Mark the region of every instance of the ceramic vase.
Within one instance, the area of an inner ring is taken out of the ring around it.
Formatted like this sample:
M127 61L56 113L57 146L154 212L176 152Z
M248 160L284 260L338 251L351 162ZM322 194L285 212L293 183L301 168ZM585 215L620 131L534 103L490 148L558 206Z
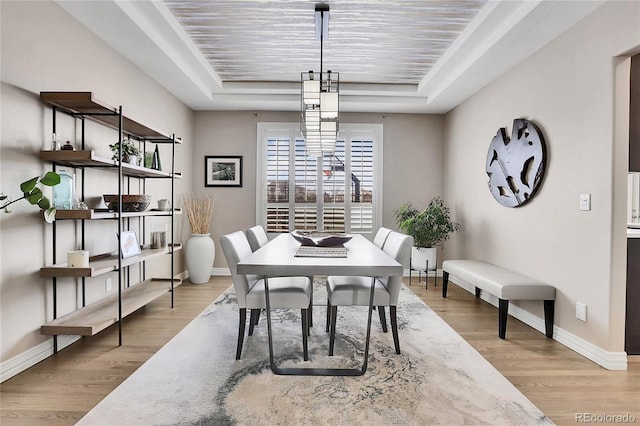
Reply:
M436 247L412 247L412 253L411 257L412 269L426 272L428 267L428 271L434 271L437 267L436 263L437 249Z
M209 234L191 234L191 236L187 241L185 248L186 252L186 264L189 276L191 282L197 284L205 283L209 281L215 256L215 245Z

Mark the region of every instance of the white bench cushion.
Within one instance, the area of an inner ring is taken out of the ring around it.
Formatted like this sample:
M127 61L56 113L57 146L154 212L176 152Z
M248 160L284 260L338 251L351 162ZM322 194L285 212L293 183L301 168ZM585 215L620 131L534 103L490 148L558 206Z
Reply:
M553 286L507 269L481 261L471 260L447 260L443 262L443 270L452 275L493 295L505 300L554 300L556 290Z

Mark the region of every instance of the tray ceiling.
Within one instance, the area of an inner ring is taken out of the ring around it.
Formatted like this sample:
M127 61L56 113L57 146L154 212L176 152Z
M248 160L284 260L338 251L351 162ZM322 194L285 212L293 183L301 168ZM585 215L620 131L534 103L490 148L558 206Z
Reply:
M506 71L517 64L601 5L604 1L587 1L385 0L334 0L325 2L330 8L329 39L324 42L323 69L340 72L341 86L340 111L445 113ZM60 6L194 110L268 110L297 111L300 105L300 72L320 70L320 42L315 39L314 9L318 2L306 0L218 0L214 1L196 0L133 1L105 0L92 2L56 0Z

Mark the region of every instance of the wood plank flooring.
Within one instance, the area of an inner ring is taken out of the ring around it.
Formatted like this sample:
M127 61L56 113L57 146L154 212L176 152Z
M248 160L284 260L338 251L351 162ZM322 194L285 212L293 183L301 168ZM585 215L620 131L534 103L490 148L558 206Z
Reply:
M1 426L58 425L72 425L124 380L194 318L232 283L230 277L213 277L209 283L194 285L187 281L176 289L174 310L169 308L169 295L162 297L124 320L123 346L117 347L117 327L111 327L95 336L85 338L0 385L0 422ZM608 371L515 319L509 316L506 341L497 338L497 309L454 285L450 285L447 299L441 299L440 286L435 290L431 281L428 291L414 279L412 289L420 297L551 419L558 425L576 425L576 415L587 413L594 415L634 415L636 423L640 423L640 357L630 357L629 371Z

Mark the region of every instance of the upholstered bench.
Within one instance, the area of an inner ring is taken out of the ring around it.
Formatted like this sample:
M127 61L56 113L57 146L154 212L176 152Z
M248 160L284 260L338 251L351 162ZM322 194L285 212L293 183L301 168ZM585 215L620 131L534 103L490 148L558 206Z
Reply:
M475 296L479 298L482 290L499 298L499 320L498 333L500 338L504 340L506 333L506 325L509 300L544 300L545 332L547 337L552 338L556 288L550 285L501 267L481 261L469 260L445 260L443 264L443 280L442 297L446 298L449 275L459 278L464 282L475 286Z

